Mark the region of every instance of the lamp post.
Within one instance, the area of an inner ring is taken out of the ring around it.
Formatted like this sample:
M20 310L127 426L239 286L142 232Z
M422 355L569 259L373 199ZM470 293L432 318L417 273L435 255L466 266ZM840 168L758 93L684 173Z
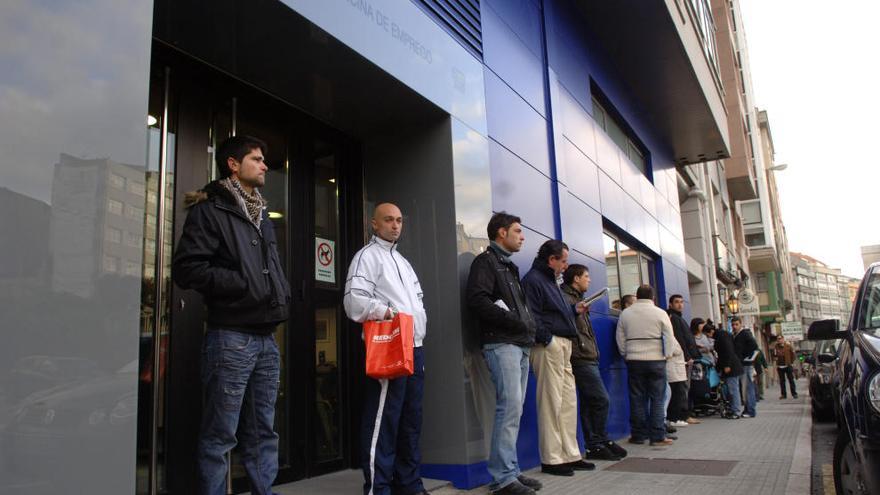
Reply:
M739 304L737 295L737 291L733 291L730 295L727 300L727 307L729 315L727 319L728 327L732 332L732 318L738 313L739 309Z

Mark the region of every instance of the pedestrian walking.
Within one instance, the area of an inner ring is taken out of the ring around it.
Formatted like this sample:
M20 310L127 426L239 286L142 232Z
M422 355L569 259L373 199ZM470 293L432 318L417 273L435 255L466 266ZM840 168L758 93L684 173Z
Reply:
M370 495L385 495L393 493L414 494L426 493L420 474L420 442L424 377L424 359L423 342L426 335L427 318L423 303L423 293L417 276L410 263L397 249L403 226L403 217L399 207L390 203L382 203L375 207L371 223L374 234L368 244L356 253L348 270L343 301L346 314L353 320L361 323L371 320L389 320L400 312L412 315L414 328L414 373L410 376L377 380L366 376L361 433L361 462L365 480L364 493Z
M588 308L586 312L576 317L577 337L573 342L571 362L580 405L580 419L586 447L584 458L594 460L619 460L627 455L626 450L609 439L606 427L608 417L610 401L599 371L599 351ZM571 264L563 274L563 291L569 304L573 305L582 300L590 285L590 274L587 266L579 264Z
M756 414L757 391L756 390L754 362L757 356L758 346L754 338L750 329L744 328L741 320L738 316L734 316L731 320L731 325L734 336L734 346L737 354L740 358L743 366L743 373L741 383L745 388L745 406L741 417L748 418L754 418Z
M784 399L787 397L785 380L787 378L793 398L798 398L792 366L796 359L794 351L790 343L786 342L783 335L779 335L773 350L773 359L775 360L780 386L780 399Z
M666 385L666 360L672 355L673 347L664 343L674 341L673 329L668 314L654 304L654 289L647 284L637 288L636 302L621 314L618 322L616 342L620 353L627 363L630 406L631 443L642 444L649 439L651 445L671 445L673 440L667 438L664 422L664 396Z
M494 384L496 405L487 469L492 477L489 489L491 493L499 495L531 495L541 488L541 482L521 474L516 445L529 374L529 357L535 338L536 325L527 305L516 264L509 257L520 250L525 239L519 217L502 212L493 215L486 228L491 245L471 263L466 289L468 308L477 321L483 354Z
M538 413L539 449L543 472L555 475L572 476L575 470L591 470L595 468L593 464L582 460L577 440L577 400L574 377L571 363L572 341L578 337L574 318L586 311L586 304L582 301L575 304L568 304L556 280L566 270L569 251L566 244L557 240L548 240L541 246L529 272L523 277L522 284L528 305L536 322L536 345L532 350L530 358L537 382L536 397Z
M267 145L258 138L237 135L222 142L217 149L216 166L221 178L186 196L187 216L173 260L172 277L181 288L197 290L203 297L206 307L206 327L201 354L202 416L197 449L200 494L225 495L228 466L227 455L237 444L240 448L241 459L254 494L269 495L278 470L278 436L273 429L275 408L280 372L280 354L273 335L278 325L289 318L290 289L276 247L276 237L259 190L265 183Z
M743 372L742 359L736 351L732 334L723 328L717 328L714 333L714 344L717 355L717 364L724 382L725 391L730 409L728 416L729 419L739 419L742 411L742 403L740 389L740 385Z

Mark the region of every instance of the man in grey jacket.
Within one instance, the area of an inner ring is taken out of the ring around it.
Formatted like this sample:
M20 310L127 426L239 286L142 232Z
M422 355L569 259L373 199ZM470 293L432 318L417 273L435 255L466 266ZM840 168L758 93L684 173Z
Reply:
M398 207L387 202L376 206L371 224L375 234L369 243L356 254L349 268L345 287L344 304L346 314L354 321L392 319L399 311L412 315L414 323L414 374L390 380L366 379L361 435L361 461L365 479L364 493L371 495L386 495L392 492L407 495L426 493L420 475L420 438L424 374L424 358L422 343L426 333L426 315L422 301L423 295L419 281L411 265L396 249L402 230L403 217Z
M643 284L637 290L635 303L622 313L618 322L616 341L620 353L627 363L630 404L631 443L642 444L649 439L652 446L670 446L674 441L666 437L664 399L666 384L666 366L667 358L671 357L674 349L670 344L674 339L672 325L667 313L655 305L653 287ZM646 425L646 417L650 417L650 422Z
M571 361L578 397L580 401L580 418L586 446L585 458L597 460L619 460L627 455L627 451L614 442L609 440L606 427L609 409L609 397L599 371L599 351L588 310L576 318L577 336L572 345ZM562 290L569 303L573 305L583 298L590 285L590 274L587 266L579 264L572 264L564 271Z

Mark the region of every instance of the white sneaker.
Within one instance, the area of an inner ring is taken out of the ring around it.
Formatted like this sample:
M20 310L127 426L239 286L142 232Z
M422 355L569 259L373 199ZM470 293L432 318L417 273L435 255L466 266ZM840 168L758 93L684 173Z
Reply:
M672 426L677 427L684 427L689 426L689 422L688 424L686 421L678 420L680 421L675 421L670 423Z
M744 413L740 416L743 418L753 418L756 416L746 413Z

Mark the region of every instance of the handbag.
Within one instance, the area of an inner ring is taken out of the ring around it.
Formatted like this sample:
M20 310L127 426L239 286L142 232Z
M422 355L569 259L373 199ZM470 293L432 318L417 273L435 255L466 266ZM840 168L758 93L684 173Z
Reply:
M391 320L371 320L363 323L364 340L366 348L366 375L375 379L392 379L412 375L414 371L414 326L412 314L398 313Z

